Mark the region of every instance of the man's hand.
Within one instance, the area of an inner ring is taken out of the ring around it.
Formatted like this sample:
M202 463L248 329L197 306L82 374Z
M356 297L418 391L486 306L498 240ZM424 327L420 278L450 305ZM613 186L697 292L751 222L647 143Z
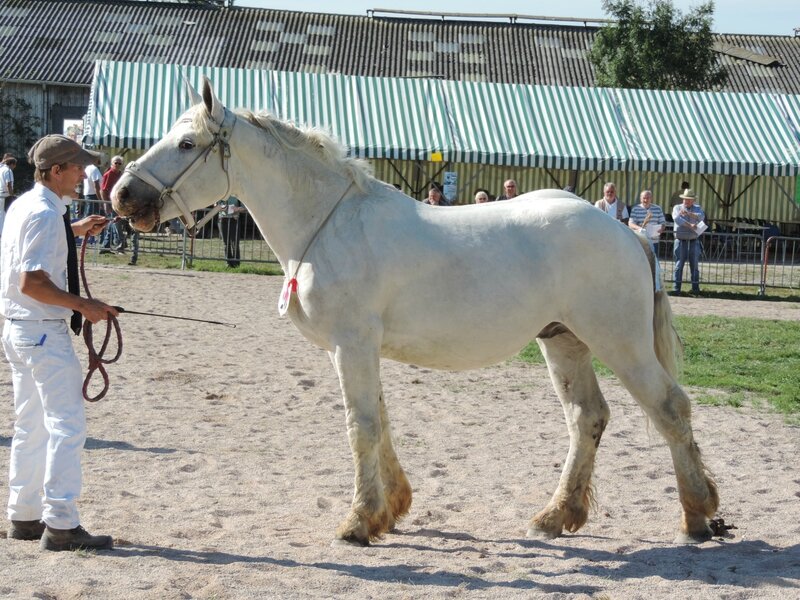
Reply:
M110 314L118 316L118 311L112 306L95 299L81 298L81 305L78 309L89 322L96 323L102 320L107 320Z
M103 230L110 221L107 217L100 215L91 215L71 224L74 235L78 236L89 235L97 235Z

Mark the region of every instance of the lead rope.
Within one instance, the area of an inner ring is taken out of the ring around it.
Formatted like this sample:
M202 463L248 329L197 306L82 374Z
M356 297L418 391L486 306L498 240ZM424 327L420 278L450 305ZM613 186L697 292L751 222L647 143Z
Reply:
M289 286L294 288L291 291L296 292L297 283L296 280L296 275L307 253L324 227L328 222L339 205L353 187L356 181L352 181L334 205L328 214L309 241L304 250L293 271L292 277L289 278Z
M84 320L82 332L88 353L89 361L87 373L82 389L83 396L86 401L95 402L103 398L109 389L109 378L104 365L114 363L120 358L123 347L122 335L119 323L116 317L109 313L106 322L107 323L105 337L99 351L95 350L93 342L92 322ZM84 235L82 240L79 265L79 270L85 293L88 298L92 299L85 273L84 262L88 235ZM95 371L99 371L103 380L103 388L95 397L88 397L88 386ZM116 332L117 338L117 354L112 358L108 359L104 358L111 336L112 325Z

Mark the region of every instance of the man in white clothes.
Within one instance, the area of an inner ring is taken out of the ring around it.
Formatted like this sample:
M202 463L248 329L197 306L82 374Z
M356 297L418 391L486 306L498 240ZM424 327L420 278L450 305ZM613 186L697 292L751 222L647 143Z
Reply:
M98 235L109 220L96 214L70 224L67 212L73 190L84 176L84 166L95 161L98 155L88 152L66 136L48 134L30 149L29 157L35 168L35 187L14 201L7 216L7 228L0 245L0 309L4 318L2 344L12 372L15 416L14 435L10 451L8 517L11 521L7 538L18 540L40 540L40 547L45 550L110 549L113 543L111 536L92 536L80 526L77 503L81 488L81 456L87 433L82 392L82 371L70 338L70 328L80 332L80 315L94 323L119 314L114 307L67 291L73 280L67 277L68 264L77 257L69 251L74 235Z
M83 213L84 217L91 215L105 215L106 213L100 200L101 196L102 173L96 164L90 164L85 167L85 177L83 181L84 208Z
M14 178L13 171L17 164L17 160L13 155L6 153L0 163L0 234L1 236L5 215L5 206L8 199L14 196Z

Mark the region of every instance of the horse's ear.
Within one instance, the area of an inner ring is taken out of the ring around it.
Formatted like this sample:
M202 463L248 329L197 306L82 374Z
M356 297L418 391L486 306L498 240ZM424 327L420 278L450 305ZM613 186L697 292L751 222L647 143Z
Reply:
M186 91L190 99L190 105L193 106L199 104L203 102L203 100L199 93L198 93L185 76L183 79L185 85Z
M208 78L203 76L202 99L209 117L216 123L222 125L224 118L224 107L213 91L211 83Z

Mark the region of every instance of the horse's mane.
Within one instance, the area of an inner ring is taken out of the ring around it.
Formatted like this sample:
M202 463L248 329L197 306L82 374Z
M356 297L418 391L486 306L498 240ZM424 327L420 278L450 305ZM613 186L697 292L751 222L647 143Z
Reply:
M373 176L371 166L365 160L347 157L345 147L323 130L311 127L301 128L292 123L283 121L268 113L255 114L246 110L237 110L236 114L250 123L270 133L285 147L307 153L328 165L335 170L343 171L351 176L356 186L363 191L368 191L377 181Z

